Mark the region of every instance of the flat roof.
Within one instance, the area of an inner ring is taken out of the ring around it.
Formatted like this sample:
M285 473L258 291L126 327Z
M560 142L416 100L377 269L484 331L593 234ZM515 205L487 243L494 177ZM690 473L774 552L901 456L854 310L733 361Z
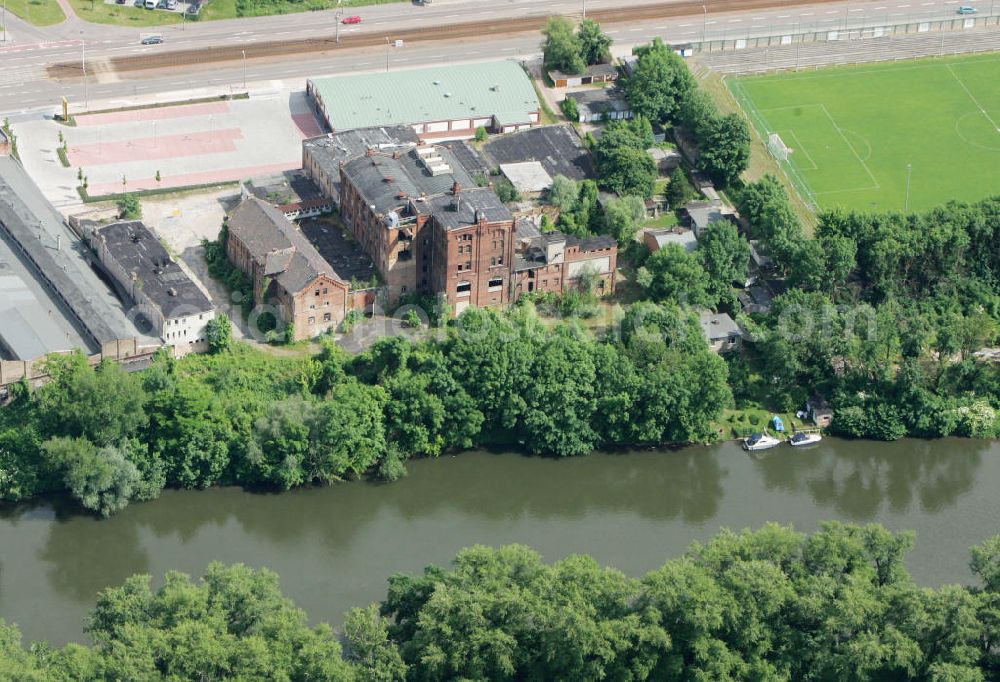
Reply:
M95 350L63 311L62 307L34 277L4 234L0 233L0 321L0 358L7 359L29 360L49 353L67 351L76 348Z
M512 60L471 64L465 64L381 73L310 79L313 88L323 102L330 127L336 131L377 126L453 120L495 116L503 125L531 122L530 114L537 112L540 106L534 88L522 68Z
M94 344L103 344L114 340L138 337L147 340L128 317L125 307L91 266L89 249L65 226L62 216L44 197L19 164L9 157L0 157L0 223L10 246L15 248L28 276L43 288L48 298L61 304L53 307L53 316L59 310L68 323L82 332L88 342L87 350L95 350ZM47 351L40 348L35 358Z
M485 152L497 165L530 161L539 161L551 177L562 175L577 181L596 177L591 154L583 144L577 131L569 123L560 125L543 126L495 137L485 145Z
M169 254L153 233L140 221L127 221L110 224L95 230L95 238L103 241L110 255L123 270L134 275L141 284L142 292L167 320L212 311L214 307L209 299L181 267L172 260Z
M552 179L540 162L534 161L500 164L501 171L519 192L532 193L539 193L549 188L552 184Z

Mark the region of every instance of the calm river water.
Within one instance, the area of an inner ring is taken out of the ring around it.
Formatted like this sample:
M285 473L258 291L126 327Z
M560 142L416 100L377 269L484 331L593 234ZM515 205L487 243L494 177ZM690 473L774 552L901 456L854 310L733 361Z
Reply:
M48 502L0 510L0 618L19 623L27 640L46 638L54 644L84 640L82 622L98 591L135 573L151 573L158 580L171 568L198 575L212 559L268 567L279 572L285 593L307 610L313 621L341 622L345 610L382 598L388 577L395 572L417 572L430 563L446 563L464 545L525 543L553 561L572 553L586 553L631 575L639 575L682 553L690 541L707 539L721 528L755 527L772 520L811 531L824 519L881 523L894 530L917 530L917 545L908 562L917 581L929 585L970 581L967 547L1000 532L1000 444L957 440L871 443L830 440L803 452L782 446L753 459L733 444L668 451L593 455L564 461L480 452L409 464L410 476L394 484L355 483L277 494L255 494L232 488L203 491L166 491L158 501L135 505L107 521L79 515Z

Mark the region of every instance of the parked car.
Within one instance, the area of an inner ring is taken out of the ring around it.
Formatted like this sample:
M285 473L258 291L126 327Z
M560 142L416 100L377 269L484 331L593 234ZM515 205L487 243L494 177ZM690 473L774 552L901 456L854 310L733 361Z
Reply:
M362 22L362 17L355 15L353 16L345 17L342 21L343 24L358 24Z
M151 10L156 9L157 1L158 0L145 0L144 5L145 8Z
M191 15L195 15L199 14L200 10L200 3L196 2L192 2L188 7L185 13Z
M165 41L161 35L151 35L144 37L140 41L142 45L150 45L161 44Z
M960 6L957 10L957 14L962 15L969 15L978 13L978 9L974 7L970 6Z

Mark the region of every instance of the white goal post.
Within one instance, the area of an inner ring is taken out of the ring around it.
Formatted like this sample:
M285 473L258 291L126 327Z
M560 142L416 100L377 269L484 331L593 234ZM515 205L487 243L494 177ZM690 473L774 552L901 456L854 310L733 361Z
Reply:
M767 146L769 152L780 162L787 162L791 151L784 143L779 134L775 133L771 133L768 137Z

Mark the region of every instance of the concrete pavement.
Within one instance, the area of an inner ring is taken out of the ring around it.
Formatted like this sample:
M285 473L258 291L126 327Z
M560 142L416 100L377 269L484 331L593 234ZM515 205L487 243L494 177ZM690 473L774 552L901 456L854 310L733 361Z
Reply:
M291 89L287 81L304 84L305 77L330 73L375 71L384 68L386 49L365 48L306 55L297 59L254 60L253 42L283 37L313 35L329 30L335 14L330 11L164 27L165 46L138 46L139 29L87 25L86 31L98 31L102 39L87 41L88 84L81 78L61 83L45 79L45 64L81 59L81 41L57 40L33 45L21 43L0 49L0 61L6 77L0 82L0 113L14 114L56 110L62 94L76 103L91 100L133 101L148 93L167 93L195 88L224 90L242 85L244 65L240 62L212 64L210 70L188 67L126 74L129 81L114 73L94 73L103 57L114 55L163 54L165 65L169 62L169 49L190 48L225 40L247 45L246 80L255 83L282 81L278 87ZM738 32L776 32L806 23L834 28L847 22L864 21L883 16L892 19L953 15L959 0L869 0L788 8L607 25L606 29L615 40L618 53L630 51L631 46L658 36L675 43L734 34ZM423 8L407 4L374 6L356 10L366 18L357 30L390 32L390 27L410 27L460 21L490 13L529 11L537 12L572 11L578 3L559 0L515 0L484 10L470 0L456 0ZM410 44L390 50L390 68L406 68L441 63L529 57L538 53L541 36L535 32L455 41ZM613 0L588 0L588 9L611 4ZM961 0L982 6L987 12L991 0ZM43 31L58 35L63 24ZM635 0L647 4L658 0Z

